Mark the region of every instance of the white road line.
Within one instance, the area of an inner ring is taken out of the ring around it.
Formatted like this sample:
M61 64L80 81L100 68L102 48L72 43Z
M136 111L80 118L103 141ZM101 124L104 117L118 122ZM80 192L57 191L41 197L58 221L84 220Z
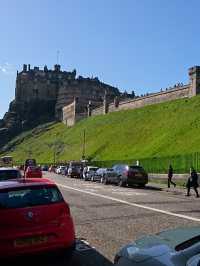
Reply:
M159 209L143 205L129 202L124 200L122 200L112 197L96 193L80 189L75 188L58 183L57 184L57 185L63 188L70 190L72 190L83 193L98 197L99 197L110 200L122 203L127 205L144 209L167 215L172 216L189 220L197 222L200 222L200 218L197 218L189 216L176 213L170 212L171 211L166 211Z

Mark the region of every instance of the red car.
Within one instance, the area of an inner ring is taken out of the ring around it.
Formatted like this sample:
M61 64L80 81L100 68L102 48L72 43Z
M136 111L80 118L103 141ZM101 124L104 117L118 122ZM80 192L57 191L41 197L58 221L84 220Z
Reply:
M0 258L18 255L37 253L54 250L66 250L66 254L71 255L75 246L75 234L73 222L68 204L64 200L62 195L55 183L47 179L42 178L40 179L21 179L0 182Z
M25 178L42 178L42 172L40 167L32 166L28 166L26 170L24 176L25 174Z

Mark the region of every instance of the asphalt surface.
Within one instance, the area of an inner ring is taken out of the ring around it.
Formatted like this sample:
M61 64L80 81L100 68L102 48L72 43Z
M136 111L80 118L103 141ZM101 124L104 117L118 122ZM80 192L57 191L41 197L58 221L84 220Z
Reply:
M28 258L30 265L35 265L34 260L37 260L37 266L52 266L62 266L66 265L83 266L99 265L106 266L112 265L114 256L120 247L142 236L159 232L163 230L186 226L200 225L200 209L199 207L200 199L194 197L194 194L188 198L182 193L174 193L173 189L167 192L148 186L144 189L136 188L123 188L113 185L103 185L98 183L88 182L81 180L68 178L63 176L45 172L45 176L54 180L59 186L66 201L69 203L74 220L77 238L82 240L78 241L77 249L71 261L66 262L61 256L39 258L37 257L33 259ZM27 258L21 258L20 265L27 265ZM3 265L7 266L8 263Z

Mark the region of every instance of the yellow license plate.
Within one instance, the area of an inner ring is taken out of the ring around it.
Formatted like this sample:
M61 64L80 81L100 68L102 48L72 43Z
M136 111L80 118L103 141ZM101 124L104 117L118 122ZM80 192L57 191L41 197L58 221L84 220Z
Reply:
M23 239L18 239L14 241L14 246L17 247L22 247L35 245L40 244L46 243L48 241L48 237L44 236L38 236L40 237L35 237Z

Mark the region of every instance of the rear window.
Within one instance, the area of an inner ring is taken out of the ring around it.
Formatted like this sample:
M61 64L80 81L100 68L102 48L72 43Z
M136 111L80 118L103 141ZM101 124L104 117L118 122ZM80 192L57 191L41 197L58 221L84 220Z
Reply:
M16 170L12 170L13 169L9 170L0 170L0 181L2 181L12 179L20 178L21 176L20 172Z
M137 172L145 172L145 170L140 166L130 166L129 168Z
M97 171L99 169L97 168L89 168L89 171Z
M5 190L1 192L0 193L0 209L15 208L21 208L33 206L43 205L47 205L62 202L63 198L59 190L55 187L31 187L27 188L20 188L13 190Z
M36 160L34 159L27 159L25 162L25 166L36 166Z

